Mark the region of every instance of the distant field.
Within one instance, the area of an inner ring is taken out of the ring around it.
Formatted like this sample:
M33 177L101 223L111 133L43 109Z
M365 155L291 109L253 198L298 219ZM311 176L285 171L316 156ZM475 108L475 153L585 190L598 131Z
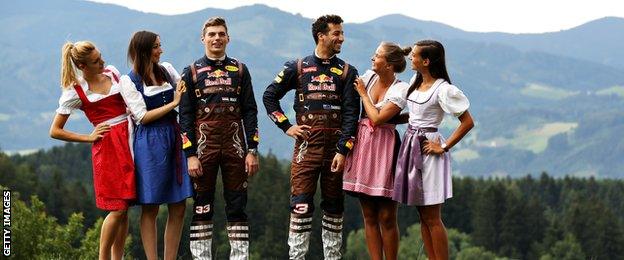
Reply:
M546 99L558 100L567 98L571 96L577 95L581 92L577 91L570 91L562 89L549 86L531 83L521 90L521 94L531 97Z
M495 147L506 146L512 146L518 149L529 150L535 153L541 153L546 149L549 138L555 135L571 131L579 125L575 122L554 122L545 124L540 127L530 129L525 126L521 126L514 131L514 138L504 138L500 137L488 140L478 141L481 146Z
M453 151L452 154L452 159L458 162L463 162L475 159L479 159L480 155L477 150L467 149L459 149L461 150Z
M614 94L624 98L624 86L614 86L609 88L608 88L597 91L596 94L601 95L610 95Z

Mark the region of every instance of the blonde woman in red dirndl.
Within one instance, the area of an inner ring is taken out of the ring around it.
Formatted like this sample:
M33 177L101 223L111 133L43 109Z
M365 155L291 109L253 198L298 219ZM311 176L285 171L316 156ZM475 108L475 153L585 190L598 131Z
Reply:
M92 155L93 177L96 205L100 209L109 211L102 225L99 248L99 259L121 259L128 230L127 208L136 197L134 166L130 145L132 125L127 108L129 106L140 106L139 102L144 102L139 92L130 88L122 88L117 69L112 66L105 67L100 53L93 43L85 41L73 43L66 43L62 49L61 83L63 90L50 131L51 138L67 141L92 143ZM65 130L64 126L73 110L81 109L95 128L90 134L80 134ZM159 118L170 110L156 109L133 116L148 120L153 117ZM177 93L177 102L182 94Z

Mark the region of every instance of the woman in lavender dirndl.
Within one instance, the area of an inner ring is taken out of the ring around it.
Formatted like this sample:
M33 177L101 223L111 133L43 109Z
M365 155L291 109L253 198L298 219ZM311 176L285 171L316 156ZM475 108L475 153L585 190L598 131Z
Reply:
M444 48L441 43L431 40L424 40L416 43L410 56L412 63L412 69L417 72L412 80L406 96L409 113L409 124L399 151L394 184L393 199L404 204L417 206L420 217L422 238L429 259L448 259L448 241L446 231L441 218L441 208L445 200L452 197L451 160L449 150L463 138L474 125L473 120L468 110L469 102L465 95L456 86L452 85L446 69ZM438 132L438 128L446 112L460 119L460 124L447 140Z
M356 80L355 87L361 98L364 109L359 124L356 144L352 153L348 156L343 177L343 188L348 194L356 196L360 202L364 219L367 246L371 259L393 259L397 259L399 235L397 221L397 203L392 200L394 172L394 167L400 141L394 124L389 121L401 111L406 105L405 95L409 85L396 77L396 73L404 72L406 65L405 56L410 53L411 48L402 49L398 44L382 41L372 58L372 70L368 70L364 75Z

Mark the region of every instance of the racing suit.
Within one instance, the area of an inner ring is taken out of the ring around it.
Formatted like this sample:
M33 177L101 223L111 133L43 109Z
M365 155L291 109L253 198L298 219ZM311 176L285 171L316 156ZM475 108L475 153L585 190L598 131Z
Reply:
M249 237L247 218L245 211L247 200L247 174L245 170L245 159L248 149L256 149L258 144L257 109L249 72L246 66L237 60L226 56L222 59L212 60L205 56L184 69L182 77L186 84L187 89L180 102L180 123L183 134L183 145L186 156L197 156L201 163L203 175L193 179L195 191L192 223L190 229L190 245L193 258L208 259L212 257L211 251L213 224L212 219L213 215L216 179L219 169L222 175L224 197L226 203L227 229L231 247L230 259L248 259Z
M303 259L308 249L314 206L313 199L319 177L322 197L321 207L323 211L322 236L325 259L337 259L341 257L340 249L342 245L342 221L344 194L342 190L342 173L331 172L331 164L336 153L347 155L354 145L360 106L359 97L353 86L357 73L356 69L335 56L328 59L320 59L315 54L302 59L286 62L284 68L267 88L263 96L263 101L270 118L285 132L292 126L281 107L279 101L288 91L295 89L294 109L297 125L307 125L311 127L305 138L300 138L296 141L292 161L290 182L291 186L290 206L291 212L288 244L290 245L289 255L291 259Z

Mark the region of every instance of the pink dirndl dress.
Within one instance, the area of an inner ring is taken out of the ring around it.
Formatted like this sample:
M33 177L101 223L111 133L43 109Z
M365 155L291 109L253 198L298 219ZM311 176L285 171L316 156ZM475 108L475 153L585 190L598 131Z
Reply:
M367 117L359 121L356 145L346 161L345 170L343 177L343 189L347 191L361 193L371 196L388 197L392 197L394 173L394 164L397 145L400 142L396 133L395 125L391 124L384 124L379 126L373 127Z
M345 163L345 170L343 176L343 190L353 193L363 194L369 196L391 198L393 193L395 164L399 146L400 140L394 124L384 124L373 127L369 118L362 118L359 123L357 136L354 149L348 156ZM405 94L409 85L396 79L386 92L384 96L375 106L379 111L387 104L392 103L402 109L406 106ZM378 78L373 72L369 70L362 76L362 80L367 83L367 89L370 90Z

